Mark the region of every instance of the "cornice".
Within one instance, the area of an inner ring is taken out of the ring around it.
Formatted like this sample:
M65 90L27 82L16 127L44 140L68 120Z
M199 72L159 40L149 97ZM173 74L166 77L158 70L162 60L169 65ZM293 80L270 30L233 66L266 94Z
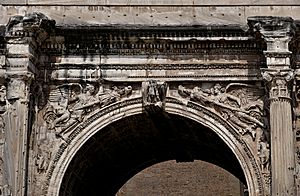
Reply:
M97 67L102 70L111 70L109 69L116 70L196 70L217 69L258 69L264 65L264 63L258 64L248 64L230 63L224 64L212 63L210 64L100 64L60 64L56 65L56 66L55 70L60 69L82 69L80 68L89 69L97 69Z

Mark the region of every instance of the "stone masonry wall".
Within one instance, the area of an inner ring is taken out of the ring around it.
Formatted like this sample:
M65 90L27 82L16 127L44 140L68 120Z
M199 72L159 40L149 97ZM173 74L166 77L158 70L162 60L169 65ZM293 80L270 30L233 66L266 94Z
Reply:
M237 196L241 195L240 183L238 179L226 171L214 165L201 161L182 163L177 163L173 161L160 163L148 168L137 174L132 178L122 187L117 196L138 196L145 195L149 196L166 195L178 195L201 196Z

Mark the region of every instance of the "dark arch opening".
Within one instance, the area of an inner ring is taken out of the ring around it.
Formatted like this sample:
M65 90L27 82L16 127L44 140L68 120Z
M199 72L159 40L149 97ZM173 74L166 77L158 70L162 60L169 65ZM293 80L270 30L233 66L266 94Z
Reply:
M69 165L62 182L60 189L60 196L99 195L114 195L129 179L142 170L154 164L170 160L175 160L179 162L187 162L195 160L202 160L216 165L226 170L238 178L244 184L246 184L244 173L236 157L226 144L224 143L218 135L208 128L190 119L176 115L161 112L157 113L145 113L123 118L111 124L100 130L81 147Z

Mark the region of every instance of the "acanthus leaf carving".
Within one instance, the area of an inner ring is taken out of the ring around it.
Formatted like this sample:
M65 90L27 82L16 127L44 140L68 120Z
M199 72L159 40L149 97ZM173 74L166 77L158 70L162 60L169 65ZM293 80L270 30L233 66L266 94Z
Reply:
M291 100L291 90L290 85L294 78L294 72L290 69L286 69L282 70L278 69L262 69L262 74L263 78L266 82L269 89L269 96L271 101L273 100L277 100L281 98L283 98Z
M245 84L236 83L232 83L224 87L219 84L215 84L213 87L209 88L203 89L199 87L195 87L192 89L186 88L180 85L178 88L178 91L180 95L193 101L197 102L206 107L210 108L227 120L232 126L236 128L241 135L250 134L250 135L254 141L256 137L257 129L261 129L262 130L266 129L266 115L264 111L264 90L256 86Z
M85 116L98 108L102 108L120 100L124 97L128 96L132 91L132 87L128 86L121 88L114 86L110 89L104 89L101 85L97 93L96 93L94 85L88 84L84 87L77 83L75 84L65 84L57 87L50 92L48 103L44 109L43 117L46 123L47 123L48 129L52 130L54 129L56 134L59 136L67 130L81 122L84 121Z

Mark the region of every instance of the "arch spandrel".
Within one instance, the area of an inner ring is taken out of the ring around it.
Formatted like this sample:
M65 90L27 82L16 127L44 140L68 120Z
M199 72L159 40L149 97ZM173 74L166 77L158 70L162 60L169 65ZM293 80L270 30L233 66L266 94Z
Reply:
M269 174L265 171L260 159L257 155L260 145L256 135L254 139L252 134L248 132L244 134L237 130L235 126L223 117L211 107L202 104L193 99L191 100L181 96L178 90L172 86L169 87L163 104L152 103L156 106L168 113L185 117L195 121L203 125L213 131L225 142L235 155L243 169L249 190L251 195L268 195L269 186L268 182ZM132 116L145 112L149 112L145 107L144 99L138 95L135 91L133 94L117 102L111 103L106 106L97 109L85 116L83 121L65 132L61 132L57 140L59 143L53 152L49 167L45 173L45 179L43 187L43 192L48 195L58 195L60 184L70 162L77 152L89 138L106 126L125 117Z

